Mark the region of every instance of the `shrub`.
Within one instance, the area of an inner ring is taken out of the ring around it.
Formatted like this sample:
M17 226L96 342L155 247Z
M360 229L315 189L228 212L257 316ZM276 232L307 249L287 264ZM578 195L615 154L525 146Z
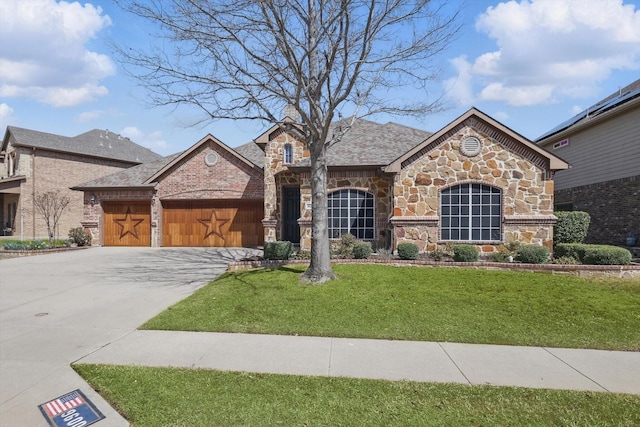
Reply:
M631 253L626 249L614 246L606 245L574 244L558 244L555 249L555 258L572 257L584 264L593 265L628 265L631 260Z
M554 257L553 261L553 264L568 265L576 265L581 264L579 260L571 256L563 256L561 257Z
M14 241L6 241L2 243L5 250L26 250L30 247L28 242Z
M309 260L311 257L311 252L307 250L300 250L295 254L295 258L301 260Z
M45 241L41 240L34 240L29 242L28 247L29 250L39 250L48 249L49 247L47 243Z
M490 257L491 261L498 262L507 262L509 261L509 257L513 257L514 253L507 248L507 246L503 245L499 245L496 247L496 251L492 252L489 257Z
M554 257L559 258L566 257L570 257L574 258L581 263L586 249L589 245L578 243L560 243L555 246L554 253Z
M340 240L332 244L332 251L334 256L338 258L351 258L352 256L354 246L356 242L356 237L350 234L343 234L340 238Z
M626 249L614 246L602 245L589 245L590 247L586 249L582 260L584 264L593 265L627 265L631 262L632 256L630 252Z
M532 245L528 245L526 246L522 246L518 251L515 258L516 260L524 263L535 264L542 264L547 262L549 257L549 252L548 248L544 246Z
M370 242L359 242L354 244L352 252L354 258L359 259L368 259L372 252L372 248Z
M80 227L70 229L68 236L69 236L69 241L78 245L79 246L87 246L91 245L92 238L90 233L87 233Z
M558 219L556 224L554 227L554 241L556 244L561 243L582 243L586 237L590 222L590 217L587 212L577 211L571 211L569 212L555 212L554 214Z
M274 242L266 242L264 246L264 260L288 260L293 252L293 244L288 241L276 241Z
M477 248L472 245L460 244L453 247L453 257L454 261L459 262L474 262L478 260L479 253Z
M397 245L398 256L404 260L414 260L418 259L419 251L417 245L408 242L404 242Z

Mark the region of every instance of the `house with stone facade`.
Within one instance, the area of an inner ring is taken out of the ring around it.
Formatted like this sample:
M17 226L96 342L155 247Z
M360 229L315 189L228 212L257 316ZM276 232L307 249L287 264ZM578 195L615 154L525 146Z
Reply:
M536 140L537 145L567 160L571 164L571 169L559 171L555 179L554 199L557 210L575 210L589 212L592 221L585 242L617 245L624 244L630 236L640 247L640 236L640 83L639 79L557 126Z
M58 191L61 196L69 197L70 202L60 218L57 233L62 238L66 238L70 229L79 226L84 217L85 204L81 193L70 190L71 187L96 177L106 175L160 158L160 156L128 139L106 130L93 130L73 137L69 137L31 130L8 125L0 150L0 235L4 234L27 238L48 238L47 228L43 219L37 212L34 203L38 195L52 191Z
M416 243L422 251L435 249L438 244L463 242L476 245L484 252L493 251L496 245L512 241L551 247L553 236L553 179L555 172L567 168L568 164L480 111L473 108L434 134L393 123L381 124L361 119L337 121L336 128L349 126L349 130L341 140L327 149L328 187L328 223L330 238L337 239L346 232L379 248L394 249L401 242ZM260 246L264 241L289 240L308 250L311 245L311 183L309 153L303 143L276 124L249 143L233 149L209 135L184 152L73 187L84 193L85 209L84 226L93 233L95 244L112 245L177 246Z

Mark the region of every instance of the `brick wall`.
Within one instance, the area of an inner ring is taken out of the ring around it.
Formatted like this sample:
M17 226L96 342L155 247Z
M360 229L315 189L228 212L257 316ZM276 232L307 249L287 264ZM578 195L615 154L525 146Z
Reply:
M183 200L224 199L262 199L264 195L264 185L262 172L248 165L212 141L203 144L179 162L165 175L160 180L157 187L157 194L160 199ZM205 163L205 157L214 151L218 156L218 160L214 165L210 166Z
M640 240L640 175L636 176L561 190L555 191L555 204L572 204L573 210L589 212L591 221L587 237L585 243L595 243L620 245L628 235L634 235Z
M20 235L21 213L24 226L23 234L25 238L47 238L47 228L44 220L34 209L33 201L34 189L36 195L50 191L58 191L61 196L69 197L70 203L63 213L58 224L58 232L56 237L67 238L69 229L80 226L84 218L83 214L84 206L82 192L73 191L69 188L111 173L133 166L129 163L103 159L90 158L78 155L40 150L34 150L17 147L18 167L17 174L24 175L28 178L21 186L21 191L16 219L16 235Z

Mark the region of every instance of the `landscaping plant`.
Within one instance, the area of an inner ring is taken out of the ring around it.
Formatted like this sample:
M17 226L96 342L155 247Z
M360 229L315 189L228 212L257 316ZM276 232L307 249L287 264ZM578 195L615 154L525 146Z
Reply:
M587 212L577 211L572 211L566 212L561 211L553 213L557 218L557 222L554 227L554 243L582 243L584 240L587 234L590 222L590 217Z
M457 244L459 245L454 245L453 250L454 255L453 256L454 261L459 262L473 262L477 261L479 255L478 250L475 245Z
M544 246L532 245L527 245L519 248L516 255L515 259L520 262L524 263L535 264L543 264L547 262L549 258L549 252L548 248Z
M419 248L414 243L404 242L397 245L397 250L399 258L403 260L417 260L419 253Z
M277 241L273 242L265 242L264 247L264 260L287 260L290 258L293 251L293 244L288 241Z

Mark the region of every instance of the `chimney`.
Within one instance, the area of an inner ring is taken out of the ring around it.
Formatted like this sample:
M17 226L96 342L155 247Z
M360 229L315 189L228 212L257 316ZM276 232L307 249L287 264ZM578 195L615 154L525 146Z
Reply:
M290 121L296 122L296 123L300 121L300 116L295 106L291 104L287 104L285 107L284 112L284 119L288 118L292 120Z

